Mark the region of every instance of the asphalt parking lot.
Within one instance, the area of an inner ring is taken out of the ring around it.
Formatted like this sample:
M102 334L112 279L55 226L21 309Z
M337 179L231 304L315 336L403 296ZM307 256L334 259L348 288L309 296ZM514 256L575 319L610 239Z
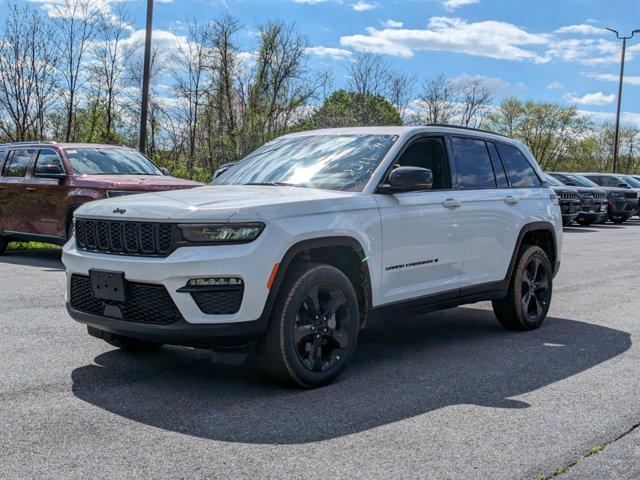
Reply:
M550 317L539 331L524 333L507 332L498 325L485 303L413 319L401 318L373 324L363 333L355 361L335 385L312 391L290 390L271 385L250 362L238 367L212 365L207 352L173 347L138 356L121 352L87 335L85 329L68 317L64 308L64 272L56 251L12 252L0 258L0 361L0 478L456 478L541 478L558 474L559 478L639 478L640 472L640 220L628 224L566 229L562 269L556 280Z

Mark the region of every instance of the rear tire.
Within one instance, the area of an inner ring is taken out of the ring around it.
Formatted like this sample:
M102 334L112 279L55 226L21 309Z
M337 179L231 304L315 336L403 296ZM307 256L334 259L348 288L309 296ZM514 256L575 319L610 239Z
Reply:
M324 264L299 263L291 267L281 288L264 337L256 344L256 352L265 373L278 382L287 385L309 388L325 385L333 381L345 368L355 352L359 327L359 312L358 301L353 285L343 272L332 266Z
M523 331L536 329L542 324L547 315L551 303L553 278L552 267L546 254L539 246L521 246L515 269L513 273L507 297L502 300L492 301L493 309L497 319L506 329Z

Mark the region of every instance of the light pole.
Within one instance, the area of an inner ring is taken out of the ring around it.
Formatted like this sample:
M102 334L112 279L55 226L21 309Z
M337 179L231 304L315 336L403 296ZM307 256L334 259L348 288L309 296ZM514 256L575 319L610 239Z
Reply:
M627 40L629 40L633 38L635 34L640 32L640 29L633 30L630 36L623 36L617 31L607 27L606 29L616 34L617 39L622 40L622 48L620 74L617 101L617 107L615 127L614 140L613 173L616 173L617 169L618 157L619 131L621 108L621 98L622 94L624 70L626 47Z
M147 135L148 112L149 90L151 62L151 50L153 19L153 0L147 0L147 7L146 28L145 43L142 92L141 105L140 128L140 142L139 149L143 154L146 153Z

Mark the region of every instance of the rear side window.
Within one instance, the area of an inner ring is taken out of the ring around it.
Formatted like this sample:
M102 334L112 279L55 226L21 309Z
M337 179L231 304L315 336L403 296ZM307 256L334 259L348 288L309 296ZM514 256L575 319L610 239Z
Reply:
M490 157L484 140L456 137L452 137L451 139L459 180L462 188L467 189L475 189L496 188L496 181Z
M501 188L508 188L508 182L502 161L501 161L496 147L493 142L487 142L487 147L489 151L498 187Z
M41 149L39 152L34 171L35 174L43 173L49 170L53 167L57 167L62 171L64 171L63 165L61 160L57 152L51 149Z
M5 167L4 175L7 177L25 177L34 151L33 149L28 149L24 150L16 150L10 153L10 157Z
M540 187L542 183L528 160L518 148L498 142L497 147L508 176L511 186L515 188Z

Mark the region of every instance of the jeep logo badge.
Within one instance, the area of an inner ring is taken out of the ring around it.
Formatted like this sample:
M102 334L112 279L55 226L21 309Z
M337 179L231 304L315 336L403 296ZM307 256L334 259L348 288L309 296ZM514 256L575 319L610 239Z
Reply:
M122 215L126 213L126 209L123 209L117 208L113 210L114 215L115 214L120 214Z

